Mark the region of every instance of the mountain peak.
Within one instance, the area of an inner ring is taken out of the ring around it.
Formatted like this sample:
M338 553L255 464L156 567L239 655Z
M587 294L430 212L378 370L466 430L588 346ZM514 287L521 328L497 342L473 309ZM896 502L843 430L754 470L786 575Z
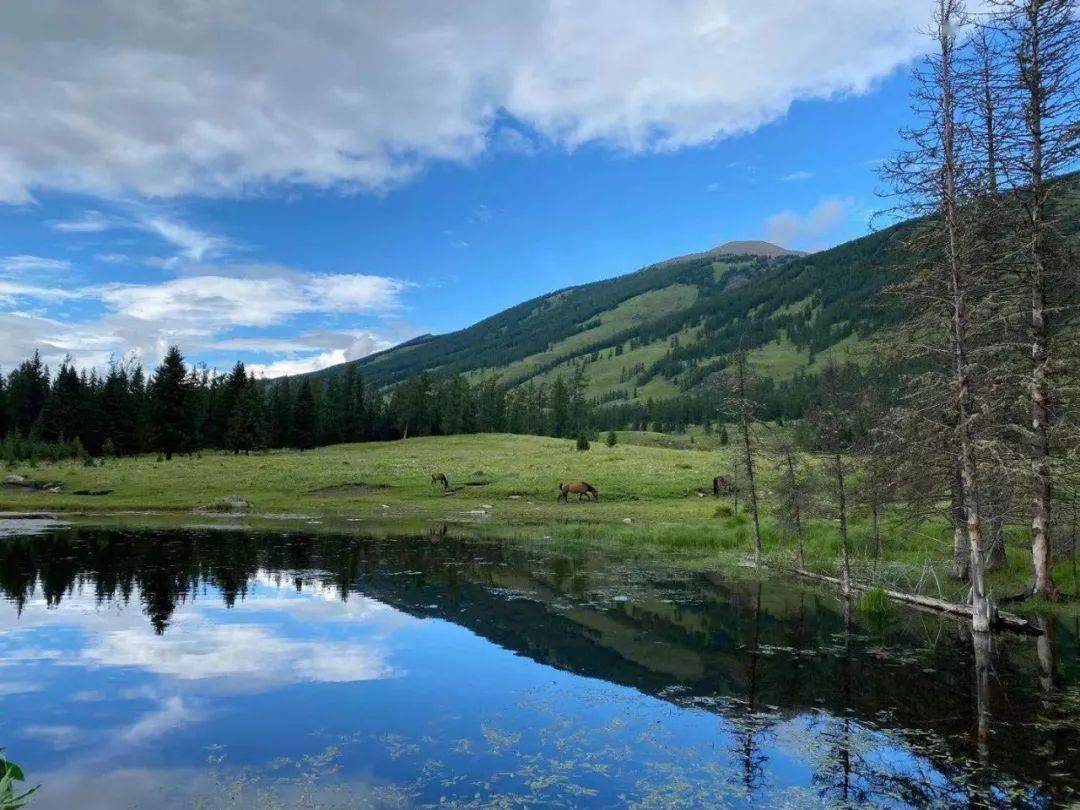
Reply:
M793 251L770 242L758 240L737 240L726 242L708 251L707 254L720 255L726 254L733 255L750 255L770 257L787 256L801 256L807 254L802 251Z

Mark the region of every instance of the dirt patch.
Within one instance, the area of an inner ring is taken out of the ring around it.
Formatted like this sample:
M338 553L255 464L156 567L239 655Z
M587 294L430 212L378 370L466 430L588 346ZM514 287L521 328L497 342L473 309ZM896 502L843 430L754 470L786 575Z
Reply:
M325 487L311 491L311 494L341 497L353 497L367 495L389 490L390 486L383 484L371 484L360 482Z

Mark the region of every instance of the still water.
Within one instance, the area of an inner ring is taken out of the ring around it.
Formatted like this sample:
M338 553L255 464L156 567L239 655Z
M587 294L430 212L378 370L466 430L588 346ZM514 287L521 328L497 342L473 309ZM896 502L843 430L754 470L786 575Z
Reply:
M413 806L446 803L473 806L580 806L1061 805L1076 799L1080 788L1080 663L1076 620L1049 622L1043 637L1001 636L981 647L959 623L905 610L872 619L853 613L831 594L788 581L686 566L679 559L548 541L486 541L438 534L381 538L212 530L132 531L62 528L0 537L0 744L40 789L32 808Z

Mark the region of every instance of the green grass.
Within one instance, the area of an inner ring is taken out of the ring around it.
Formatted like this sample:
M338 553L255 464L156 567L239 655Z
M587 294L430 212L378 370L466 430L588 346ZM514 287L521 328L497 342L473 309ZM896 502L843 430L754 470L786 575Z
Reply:
M792 378L799 370L805 370L809 364L809 352L798 348L789 340L786 334L782 332L780 337L748 353L748 362L756 374L778 380Z
M422 526L445 521L505 534L527 531L560 538L702 550L739 562L752 551L752 529L742 501L734 514L731 500L711 497L711 478L718 473L731 474L736 462L734 446L688 451L689 436L620 432L615 448L596 440L589 451L577 452L571 440L498 434L415 438L404 441L333 446L304 453L285 451L247 456L216 453L164 462L148 456L110 461L91 468L72 462L12 469L33 479L61 481L64 490L57 494L0 489L0 510L112 514L119 520L166 520L211 507L225 495L237 495L252 503L252 516L234 519L272 521L286 515L322 519L328 528L381 522ZM850 521L852 566L860 581L880 583L930 594L958 598L965 587L947 579L952 534L942 520L908 526L897 515L882 520L884 558L876 560L867 515L855 508ZM795 541L779 531L771 508L778 464L772 459L758 458L766 562L789 568L795 563ZM838 534L823 506L806 529L805 550L808 567L827 573L837 572ZM1023 528L1016 526L1008 540L1009 565L989 575L993 592L1000 597L1022 593L1031 575ZM599 503L555 502L560 480L587 480L600 491ZM1068 560L1055 568L1055 578L1065 594L1077 593ZM447 495L429 483L432 471L444 471L455 489ZM112 489L106 496L74 495L80 489ZM695 443L717 440L695 431Z

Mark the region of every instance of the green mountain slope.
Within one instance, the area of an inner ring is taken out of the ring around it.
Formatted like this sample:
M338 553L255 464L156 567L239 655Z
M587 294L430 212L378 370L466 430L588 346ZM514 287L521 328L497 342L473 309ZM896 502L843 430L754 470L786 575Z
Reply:
M908 221L818 253L803 255L761 242L728 243L713 250L667 260L618 277L554 292L525 302L452 334L422 337L356 362L365 379L384 387L425 371L436 376L458 370L471 376L496 375L509 386L552 379L584 363L589 395L600 401L662 399L693 389L709 374L725 365L729 354L741 345L749 349L757 372L778 381L815 369L829 356L854 356L865 338L898 322L903 313L877 293L901 277L905 260L900 245L915 225ZM1066 186L1066 230L1078 232L1080 174L1072 176ZM342 373L344 364L316 373L321 377Z

